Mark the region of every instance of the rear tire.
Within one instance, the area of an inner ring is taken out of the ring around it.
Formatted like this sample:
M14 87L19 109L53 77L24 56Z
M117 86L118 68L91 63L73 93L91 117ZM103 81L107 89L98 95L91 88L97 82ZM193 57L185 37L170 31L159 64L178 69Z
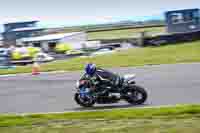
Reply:
M132 85L128 88L127 92L128 93L126 94L131 93L131 95L126 97L126 101L131 104L138 105L142 104L146 101L148 96L146 95L148 95L146 91L143 87L136 85ZM141 96L141 97L142 98L138 99L138 94L142 95Z
M96 103L95 102L92 98L91 101L87 102L83 102L80 98L80 96L77 92L74 96L74 101L75 99L76 103L83 107L94 107L92 106Z

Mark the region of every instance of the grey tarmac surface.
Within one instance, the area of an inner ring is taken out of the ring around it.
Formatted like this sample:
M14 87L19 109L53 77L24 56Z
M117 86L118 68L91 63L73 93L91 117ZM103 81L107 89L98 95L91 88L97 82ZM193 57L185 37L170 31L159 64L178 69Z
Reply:
M0 77L0 113L31 113L56 112L73 111L86 110L80 107L75 103L73 99L73 95L75 91L75 86L76 80L78 80L82 72L68 72L66 73L62 73L42 74L37 76L33 76L29 74L17 76ZM165 105L188 104L200 104L200 63L195 64L179 64L171 65L149 66L134 68L119 68L111 69L111 71L121 74L128 74L135 73L137 76L136 80L137 84L142 86L146 88L148 92L149 96L147 101L142 107ZM119 102L121 103L110 105L95 105L94 109L100 110L103 109L121 108L132 107L137 107L129 105L125 102Z

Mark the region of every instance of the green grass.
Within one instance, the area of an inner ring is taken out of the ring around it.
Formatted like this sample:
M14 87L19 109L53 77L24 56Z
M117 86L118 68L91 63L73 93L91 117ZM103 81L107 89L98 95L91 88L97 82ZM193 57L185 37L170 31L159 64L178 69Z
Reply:
M144 31L150 34L165 33L166 33L166 28L165 26L161 26L143 27L122 27L124 26L111 27L99 28L94 26L88 27L89 26L85 26L81 27L69 27L64 29L60 29L59 33L77 32L81 31L90 31L88 32L87 32L88 38L88 40L105 39L113 39L132 38L138 36L139 33ZM105 30L106 31L101 31L101 30Z
M129 50L118 52L114 54L108 55L98 56L90 58L76 58L68 60L57 61L49 63L43 64L41 66L41 71L52 71L65 70L67 71L82 70L85 64L89 62L92 62L97 64L97 66L109 68L110 67L128 67L139 66L157 64L168 64L181 63L200 62L200 41L195 41L197 42L192 42L188 43L173 45L168 45L160 47L135 48ZM0 74L5 74L26 73L30 73L31 71L31 66L26 66L24 67L17 67L16 69L4 70L0 70Z
M105 31L89 32L88 35L88 40L105 39L111 39L128 38L132 38L138 36L139 33L144 31L151 34L164 33L165 31L165 27L149 27L147 28L133 28L127 29L113 30Z
M150 119L134 120L107 120L101 121L97 120L89 121L90 120L84 121L72 121L48 123L49 124L39 125L28 126L18 127L4 127L0 128L1 133L147 133L145 132L152 133L199 133L200 129L199 125L200 119L198 118L193 117L191 118L176 119L166 120L168 121L161 119Z
M153 108L121 109L123 110L118 109L107 111L83 112L66 113L54 114L43 114L21 115L0 115L0 132L3 133L48 133L63 133L67 132L84 133L88 132L93 133L108 132L106 133L119 132L127 133L136 132L144 132L148 131L149 133L160 132L170 132L174 133L178 132L189 133L197 133L200 129L199 123L200 121L200 105L178 105L180 106L170 107Z

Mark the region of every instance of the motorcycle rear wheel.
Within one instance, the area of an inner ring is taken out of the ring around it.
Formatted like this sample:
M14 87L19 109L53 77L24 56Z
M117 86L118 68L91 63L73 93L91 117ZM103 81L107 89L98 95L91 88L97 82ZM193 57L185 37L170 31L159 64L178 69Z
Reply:
M137 105L143 104L147 99L148 95L146 91L143 87L136 85L131 85L127 90L127 97L125 99L128 103L132 104ZM137 97L141 96L140 97L140 98Z

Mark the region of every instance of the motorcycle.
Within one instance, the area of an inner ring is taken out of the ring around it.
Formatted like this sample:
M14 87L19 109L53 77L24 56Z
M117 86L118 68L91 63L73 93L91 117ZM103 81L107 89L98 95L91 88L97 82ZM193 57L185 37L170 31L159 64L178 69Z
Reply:
M133 74L129 75L126 75L122 77L119 78L119 82L120 82L118 87L107 84L104 85L104 88L96 89L94 85L93 87L90 80L78 80L76 86L76 90L77 90L74 96L74 101L75 99L76 103L83 107L92 107L95 103L100 104L110 104L117 103L121 100L124 100L131 104L135 105L139 105L144 103L147 99L147 93L145 89L143 87L136 85L135 78L136 76ZM102 89L103 91L100 90Z

